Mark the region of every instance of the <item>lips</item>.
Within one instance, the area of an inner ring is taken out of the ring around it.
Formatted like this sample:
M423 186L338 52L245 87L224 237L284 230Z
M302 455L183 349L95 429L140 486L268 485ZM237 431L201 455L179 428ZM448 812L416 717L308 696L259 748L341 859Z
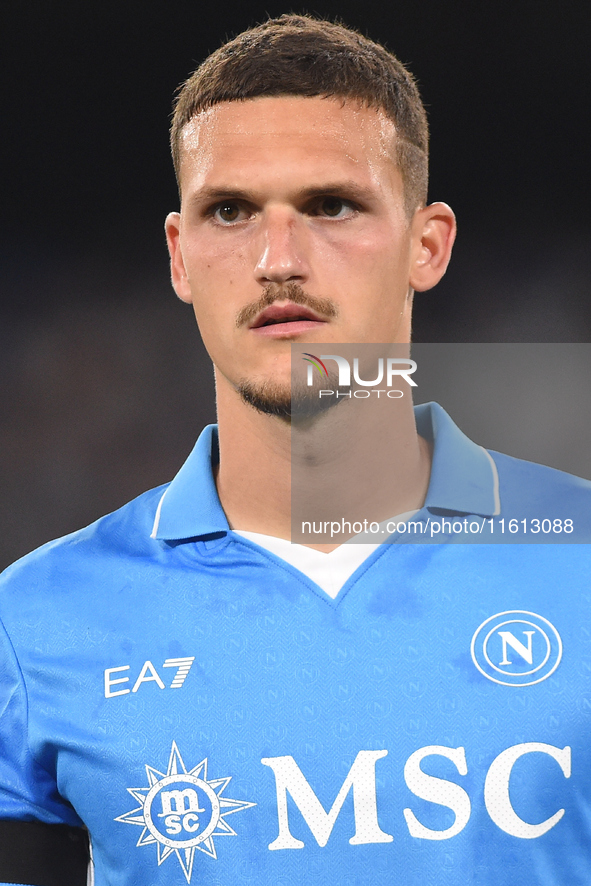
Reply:
M263 327L302 322L323 323L327 321L323 318L307 307L291 303L287 303L282 305L275 303L262 311L255 319L251 325L250 329L259 329Z

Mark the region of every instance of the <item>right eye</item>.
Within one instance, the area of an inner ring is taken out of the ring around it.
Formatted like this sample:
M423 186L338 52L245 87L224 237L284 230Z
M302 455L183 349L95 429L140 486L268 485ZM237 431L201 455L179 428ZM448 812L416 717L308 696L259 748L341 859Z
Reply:
M228 226L243 220L248 217L248 214L238 203L227 201L216 206L213 211L212 216L217 223Z

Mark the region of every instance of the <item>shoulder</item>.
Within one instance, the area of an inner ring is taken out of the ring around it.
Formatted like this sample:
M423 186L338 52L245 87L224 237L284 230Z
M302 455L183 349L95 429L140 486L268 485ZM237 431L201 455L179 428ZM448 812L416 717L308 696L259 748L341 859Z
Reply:
M156 556L161 546L150 537L158 505L169 484L165 484L141 495L117 510L103 517L86 527L68 535L49 542L20 559L6 569L0 577L0 608L4 609L12 597L27 593L27 598L34 597L50 588L55 595L66 589L74 590L92 575L99 577L103 575L106 561L124 560L131 558Z
M488 452L495 465L498 475L499 496L502 512L517 516L527 516L545 518L584 518L586 523L591 523L591 481L576 476L550 467L516 458L493 451ZM532 513L537 509L543 509L538 513Z

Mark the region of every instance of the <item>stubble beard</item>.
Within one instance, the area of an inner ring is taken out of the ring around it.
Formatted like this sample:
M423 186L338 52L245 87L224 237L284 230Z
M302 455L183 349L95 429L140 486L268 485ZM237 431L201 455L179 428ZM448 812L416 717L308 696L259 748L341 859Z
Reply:
M281 385L267 380L258 382L244 379L239 382L237 389L242 401L262 414L273 416L288 422L309 420L324 414L340 402L346 402L346 397L338 398L330 396L320 397L320 390L327 388L331 390L337 390L338 380L336 376L325 380L319 385L315 383L311 388L303 384L297 386ZM340 392L346 392L343 387Z
M254 382L245 378L238 383L237 390L243 402L252 407L260 413L273 416L287 420L291 418L291 390L270 381Z

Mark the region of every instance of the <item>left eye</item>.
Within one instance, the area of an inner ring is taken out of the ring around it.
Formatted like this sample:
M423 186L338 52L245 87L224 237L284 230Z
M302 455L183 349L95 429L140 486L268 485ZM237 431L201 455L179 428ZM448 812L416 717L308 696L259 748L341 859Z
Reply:
M318 205L318 213L326 217L333 218L341 218L352 211L351 205L347 202L340 198L330 196L322 198L322 199Z

